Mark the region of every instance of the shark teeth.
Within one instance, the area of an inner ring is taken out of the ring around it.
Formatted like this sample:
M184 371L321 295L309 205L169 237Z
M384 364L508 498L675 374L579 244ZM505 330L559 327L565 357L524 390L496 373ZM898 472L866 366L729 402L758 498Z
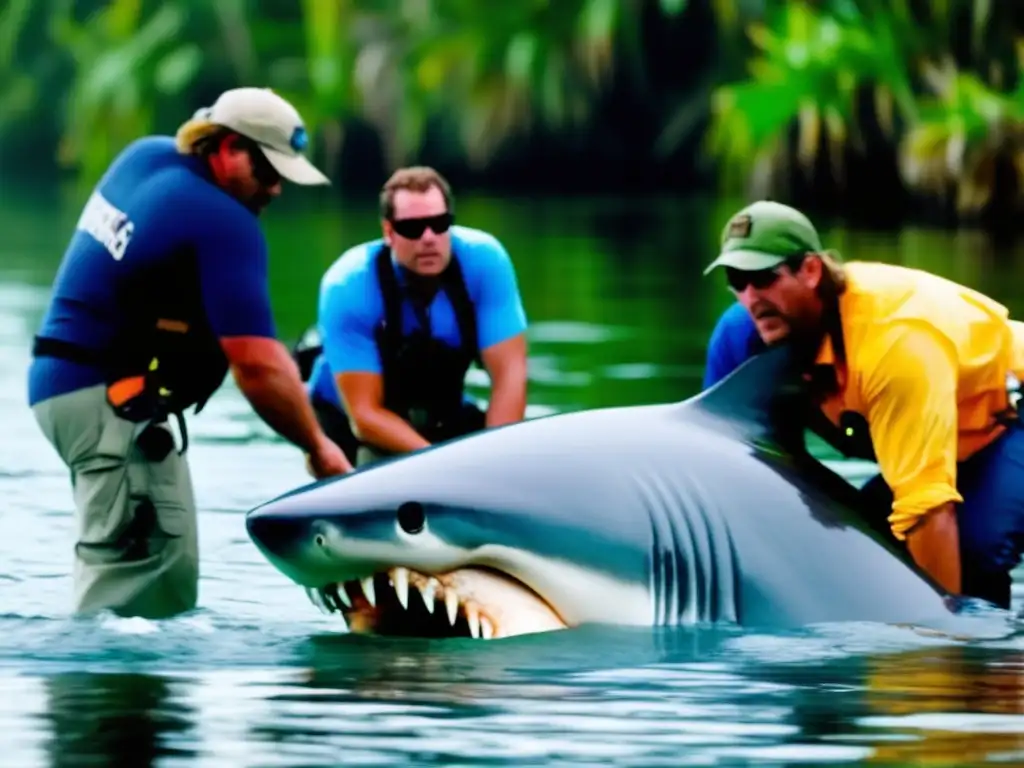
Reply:
M472 637L479 638L481 634L480 618L478 610L475 606L470 605L465 607L465 613L469 630Z
M479 605L460 596L454 588L444 583L444 578L422 574L402 567L397 567L383 574L328 585L320 589L306 589L311 601L325 613L340 613L352 630L379 629L381 623L386 621L391 629L388 634L395 633L395 628L417 627L429 636L462 637L487 640L501 638L498 623Z
M408 571L404 568L396 568L392 573L392 577L391 582L395 592L396 596L404 609L408 609Z
M429 613L433 614L435 605L435 597L438 591L441 587L439 582L434 577L429 577L424 584L418 587L421 597L423 603Z
M353 607L351 601L342 585L335 585L332 594L344 607L349 608Z
M363 595L370 606L376 606L375 591L374 589L373 576L362 579L359 583L362 589Z
M454 590L446 590L444 599L448 618L450 623L454 625L457 615L459 604L459 598L457 594Z
M311 602L322 612L327 613L332 610L325 600L325 590L317 590L307 587L304 590Z
M346 610L352 608L351 602L346 593L343 585L329 585L322 589L305 588L306 593L312 603L323 613L340 612L347 625Z

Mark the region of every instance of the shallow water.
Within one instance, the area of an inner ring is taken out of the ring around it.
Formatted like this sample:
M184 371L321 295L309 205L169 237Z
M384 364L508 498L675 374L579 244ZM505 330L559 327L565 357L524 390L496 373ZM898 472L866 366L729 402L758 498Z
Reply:
M974 618L974 639L929 636L889 625L834 625L776 634L704 629L673 632L590 629L488 643L379 640L347 636L261 558L244 533L245 510L307 479L299 453L270 435L230 385L190 425L191 463L201 510L201 609L174 621L68 619L72 522L66 475L23 404L27 354L64 234L37 210L6 206L0 218L17 236L0 248L0 491L7 502L0 511L0 724L3 765L107 765L131 755L133 765L512 764L648 765L773 764L779 765L1024 763L1024 627L997 611ZM708 232L645 209L641 221L661 221L659 237L643 242L608 229L607 204L549 205L539 217L537 204L498 202L463 208L511 244L531 318L532 413L597 405L683 398L698 389L705 337L727 298L699 283L699 268L710 252ZM366 215L350 212L340 225L327 212L303 218L287 213L269 225L275 254L286 248L289 225L309 235L311 255L302 267L278 258L274 296L284 332L294 339L308 320L318 274L342 246L372 229ZM1016 250L998 258L999 280L971 266L979 251L970 238L912 232L887 239L836 231L843 243L930 267L987 289L1013 290L1021 258ZM1024 602L1024 579L1016 579L1015 610ZM75 214L69 207L51 215L62 223Z

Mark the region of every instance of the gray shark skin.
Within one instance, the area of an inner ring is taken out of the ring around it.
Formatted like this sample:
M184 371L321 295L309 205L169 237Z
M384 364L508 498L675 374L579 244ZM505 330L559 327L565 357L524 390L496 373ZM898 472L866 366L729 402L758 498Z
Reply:
M546 600L570 627L588 624L671 626L724 622L747 626L786 627L837 621L924 623L950 617L954 602L897 550L872 531L856 513L857 495L849 483L806 455L785 431L782 405L795 380L790 352L783 347L754 357L713 388L680 403L608 408L553 415L485 431L291 491L248 512L247 532L270 563L299 585L315 589L403 566L427 575L481 565L514 577Z

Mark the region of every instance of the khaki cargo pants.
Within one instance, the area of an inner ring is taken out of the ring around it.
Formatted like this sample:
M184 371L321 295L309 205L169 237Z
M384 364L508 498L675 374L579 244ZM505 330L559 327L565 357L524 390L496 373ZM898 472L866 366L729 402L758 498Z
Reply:
M107 402L105 388L101 385L66 394L36 404L32 410L43 433L69 469L76 512L77 534L74 564L74 607L77 614L89 614L106 609L122 616L138 616L151 619L166 618L196 607L198 595L198 544L195 501L186 458L173 449L161 462L148 461L141 453L134 440L145 424L135 424L117 416Z

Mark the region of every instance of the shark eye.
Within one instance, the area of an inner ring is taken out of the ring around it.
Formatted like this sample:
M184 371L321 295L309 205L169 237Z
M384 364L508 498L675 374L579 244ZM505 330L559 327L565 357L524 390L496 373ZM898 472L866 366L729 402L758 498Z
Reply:
M405 502L398 507L397 512L398 523L405 532L409 534L416 534L422 531L425 525L425 512L422 505L418 502Z

